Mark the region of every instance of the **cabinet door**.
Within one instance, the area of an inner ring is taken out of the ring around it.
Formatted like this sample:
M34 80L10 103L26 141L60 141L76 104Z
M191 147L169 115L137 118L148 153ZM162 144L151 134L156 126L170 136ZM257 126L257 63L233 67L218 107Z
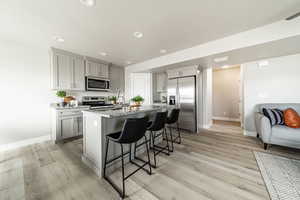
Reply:
M53 73L54 85L53 89L59 89L63 90L67 89L71 89L71 76L70 61L70 57L66 55L60 54L54 54L53 67L54 68Z
M66 139L66 138L70 138L76 136L76 133L74 131L74 121L73 117L69 117L67 118L63 118L60 120L61 126L61 138Z
M72 58L71 60L72 78L72 90L78 90L83 91L85 90L84 69L84 60L80 58Z
M124 74L124 68L118 67L119 66L115 66L111 65L109 73L110 73L109 77L110 81L110 89L114 92L118 91L116 90L121 90L121 92L124 92L125 85Z
M100 76L104 78L109 78L109 66L105 64L101 64L101 71Z
M83 134L83 117L81 116L79 117L74 117L73 122L74 137L75 136L79 136Z
M101 64L94 62L90 61L86 61L86 75L90 76L94 76L99 77L101 74Z
M166 91L166 86L167 78L165 74L166 73L158 73L157 76L157 92L162 92Z

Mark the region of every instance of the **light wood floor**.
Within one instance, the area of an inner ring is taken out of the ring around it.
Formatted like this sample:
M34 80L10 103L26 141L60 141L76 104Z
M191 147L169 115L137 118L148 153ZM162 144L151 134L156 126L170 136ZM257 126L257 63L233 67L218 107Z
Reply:
M255 138L244 137L241 132L234 132L225 134L221 132L204 130L196 135L184 134L183 143L176 146L176 150L171 156L161 155L159 159L159 166L151 177L141 170L127 180L127 191L128 199L137 200L155 200L159 199L178 200L197 200L201 199L206 200L257 200L270 199L252 151L263 151L259 140ZM0 154L0 200L20 199L33 200L50 200L54 199L69 200L85 200L94 199L101 200L118 199L116 192L104 181L97 178L92 171L81 162L82 140L78 140L62 145L53 145L49 142L35 145ZM276 146L272 146L267 152L300 159L300 151ZM120 172L118 171L112 175L113 179L119 182ZM133 166L127 165L126 172L133 170Z

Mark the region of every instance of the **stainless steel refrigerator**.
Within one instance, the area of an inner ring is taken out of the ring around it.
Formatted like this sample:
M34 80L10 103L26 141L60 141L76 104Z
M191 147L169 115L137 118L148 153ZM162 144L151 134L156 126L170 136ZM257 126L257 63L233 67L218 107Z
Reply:
M196 118L197 114L196 109L196 77L194 76L191 76L187 77L173 78L168 80L168 104L180 108L179 124L179 128L193 132L196 132L197 122Z

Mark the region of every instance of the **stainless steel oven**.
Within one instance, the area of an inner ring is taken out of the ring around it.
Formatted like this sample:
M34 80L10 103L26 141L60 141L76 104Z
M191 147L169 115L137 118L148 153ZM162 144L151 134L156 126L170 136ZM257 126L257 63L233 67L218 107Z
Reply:
M110 80L97 77L95 77L87 76L85 79L86 91L110 91Z

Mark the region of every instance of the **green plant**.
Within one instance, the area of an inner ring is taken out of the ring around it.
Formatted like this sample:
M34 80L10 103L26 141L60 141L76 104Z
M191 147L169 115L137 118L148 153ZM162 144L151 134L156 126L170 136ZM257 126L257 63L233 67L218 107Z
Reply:
M144 100L144 98L139 95L134 97L131 99L133 102L143 102Z
M108 98L110 102L111 101L117 101L117 97L116 96L112 96Z
M66 91L57 91L56 95L61 98L67 97L66 96Z

